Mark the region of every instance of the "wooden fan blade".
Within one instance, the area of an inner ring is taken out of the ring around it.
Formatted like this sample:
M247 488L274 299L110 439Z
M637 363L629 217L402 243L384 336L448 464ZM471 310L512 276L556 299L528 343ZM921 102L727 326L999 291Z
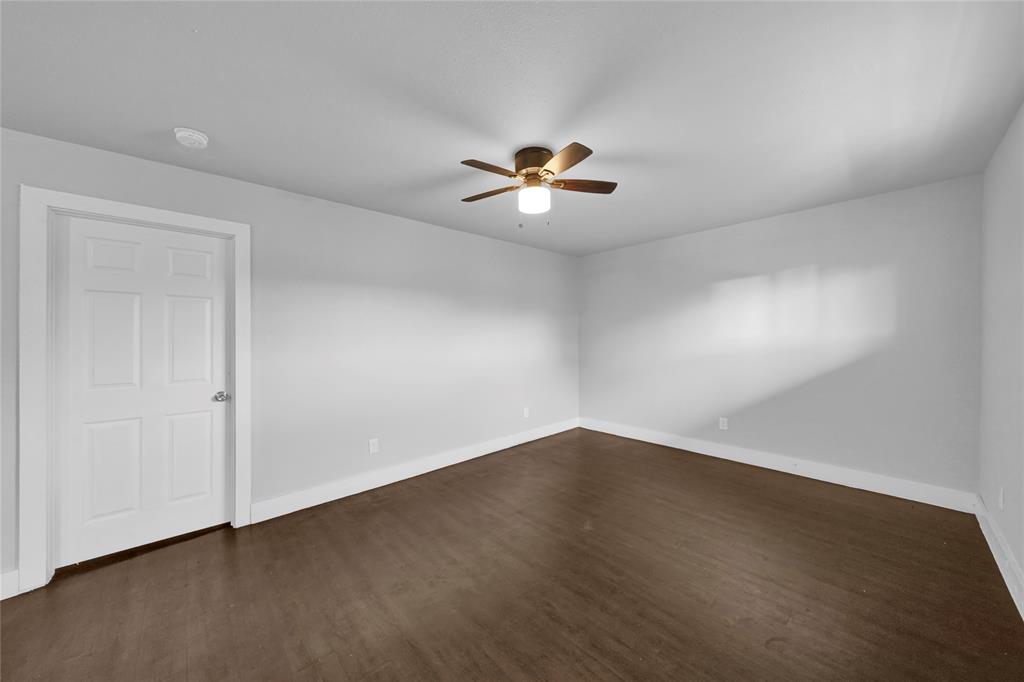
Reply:
M618 184L614 182L578 179L555 180L550 184L553 188L571 191L605 194L611 194L616 188Z
M544 165L543 170L548 171L557 176L582 161L593 153L591 149L577 142L573 142L560 151L554 156Z
M520 185L514 185L474 195L461 200L464 202L473 202L482 199L512 191L518 189Z
M470 159L460 162L463 164L477 169L486 171L512 178L516 178L517 176L516 172L474 159Z

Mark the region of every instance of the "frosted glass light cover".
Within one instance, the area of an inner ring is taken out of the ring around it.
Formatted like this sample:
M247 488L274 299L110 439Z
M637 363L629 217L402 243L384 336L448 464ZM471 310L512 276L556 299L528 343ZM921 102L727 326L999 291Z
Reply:
M550 190L546 187L524 187L518 191L518 208L521 213L530 214L537 214L547 212L550 208Z

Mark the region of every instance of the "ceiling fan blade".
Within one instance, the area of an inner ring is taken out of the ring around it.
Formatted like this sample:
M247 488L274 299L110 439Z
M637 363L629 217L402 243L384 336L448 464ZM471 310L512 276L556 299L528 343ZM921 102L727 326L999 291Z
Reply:
M473 202L482 199L512 191L519 189L519 185L514 185L478 194L462 199L463 202Z
M614 182L578 179L566 179L564 180L556 180L551 183L552 188L573 191L604 194L611 194L616 188L618 184Z
M561 150L544 165L543 170L548 171L557 176L582 161L593 153L591 149L577 142L573 142Z
M512 178L516 178L517 176L516 172L488 163L473 159L461 161L462 164L478 169L486 171Z

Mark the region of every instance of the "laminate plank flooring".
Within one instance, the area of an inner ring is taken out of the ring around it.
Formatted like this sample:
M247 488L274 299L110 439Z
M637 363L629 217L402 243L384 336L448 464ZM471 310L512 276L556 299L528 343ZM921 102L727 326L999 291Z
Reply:
M223 529L60 574L49 586L2 602L1 669L4 680L744 680L1024 680L1024 627L973 516L590 431L578 429L240 530Z

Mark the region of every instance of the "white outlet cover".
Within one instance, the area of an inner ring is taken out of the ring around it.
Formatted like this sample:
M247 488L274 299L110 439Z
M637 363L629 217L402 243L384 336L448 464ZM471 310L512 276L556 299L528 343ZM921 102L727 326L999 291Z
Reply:
M523 417L525 418L529 418L530 414L530 408L528 407L524 407L523 410Z
M371 438L368 442L368 450L370 454L374 454L378 453L380 449L380 445L379 438Z
M729 426L727 417L719 417L719 430L728 430Z

